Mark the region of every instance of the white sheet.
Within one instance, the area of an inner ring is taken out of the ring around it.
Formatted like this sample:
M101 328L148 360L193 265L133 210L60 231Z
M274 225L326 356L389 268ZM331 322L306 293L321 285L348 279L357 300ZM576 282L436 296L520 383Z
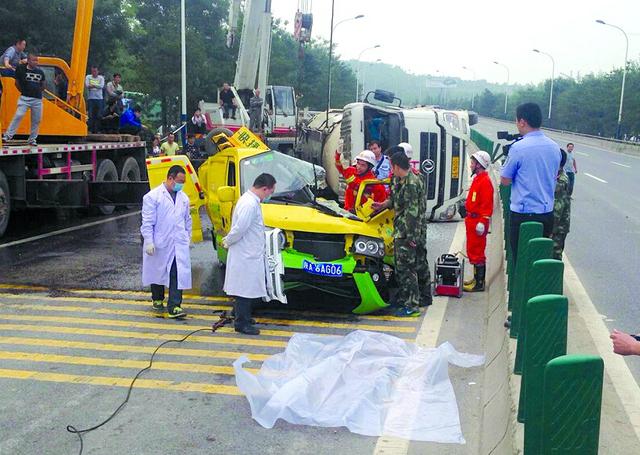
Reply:
M436 348L424 349L396 337L376 332L355 331L345 336L324 336L308 334L295 334L290 340L284 352L268 358L255 376L243 369L242 365L250 360L244 355L234 362L237 385L249 401L253 418L265 428L272 428L278 418L292 423L328 427L344 426L354 433L372 436L388 435L412 440L464 444L455 395L447 373L449 363L462 367L478 366L484 364L484 356L459 353L447 342Z

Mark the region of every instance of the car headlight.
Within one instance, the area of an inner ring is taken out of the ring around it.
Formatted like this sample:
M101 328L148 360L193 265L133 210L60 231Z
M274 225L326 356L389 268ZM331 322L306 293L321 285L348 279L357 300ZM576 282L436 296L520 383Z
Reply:
M358 236L354 242L353 248L355 253L371 257L380 258L384 257L385 251L385 246L384 241L380 239L362 236Z
M451 204L453 205L448 206L446 210L446 211L440 213L439 218L440 221L448 221L452 219L455 215L457 211L456 206L456 204Z

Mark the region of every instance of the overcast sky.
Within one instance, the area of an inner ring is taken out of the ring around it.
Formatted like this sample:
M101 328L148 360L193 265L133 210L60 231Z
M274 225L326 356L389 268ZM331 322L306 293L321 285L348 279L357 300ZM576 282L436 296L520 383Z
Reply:
M543 0L520 2L501 0L476 1L386 0L335 0L335 22L364 13L364 18L342 23L335 29L334 38L338 54L345 59L356 59L363 49L378 44L383 47L365 52L362 61L375 61L378 57L385 63L397 65L414 74L442 74L472 79L472 73L461 68L466 66L474 70L477 78L495 82L506 82L507 73L504 67L492 63L497 61L509 67L511 83L537 83L551 76L551 59L531 51L536 48L552 55L556 62L556 75L563 73L572 75L605 72L622 66L624 60L625 38L619 30L594 22L598 18L623 28L629 36L629 60L637 60L640 56L640 0L612 0L606 1L584 0ZM329 39L332 0L312 0L313 26L312 37ZM290 21L287 29L293 32L293 21L299 0L272 0L273 17Z

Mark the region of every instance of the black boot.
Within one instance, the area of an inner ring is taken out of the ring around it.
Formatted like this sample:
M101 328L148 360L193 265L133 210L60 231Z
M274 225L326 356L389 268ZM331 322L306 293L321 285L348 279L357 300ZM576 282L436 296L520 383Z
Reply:
M241 333L249 335L259 335L260 330L251 323L251 299L246 299L236 299L234 306L235 319L234 326L235 331Z
M470 290L465 287L465 291L470 292L481 292L485 290L486 264L480 264L475 266L475 275L474 279L475 283L473 287Z

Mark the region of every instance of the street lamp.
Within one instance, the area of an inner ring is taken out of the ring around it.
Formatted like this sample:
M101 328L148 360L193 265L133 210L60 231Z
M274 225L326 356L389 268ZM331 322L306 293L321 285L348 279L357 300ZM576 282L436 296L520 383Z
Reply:
M508 88L510 77L510 75L509 68L505 65L496 61L493 62L493 63L500 66L504 67L507 73L507 78L505 90L505 104L504 111L505 117L507 113L508 97Z
M470 68L466 66L463 66L462 69L469 71L472 73L472 76L474 80L474 82L477 80L475 71ZM472 93L472 96L471 109L474 109L475 90L475 86Z
M356 84L356 94L355 101L358 102L359 100L359 79L361 75L361 64L360 59L361 57L366 51L378 48L382 47L381 46L380 44L376 44L376 45L366 48L359 53L357 60L358 66L357 65Z
M185 129L181 135L183 144L186 144L186 125L187 111L186 88L186 39L185 32L186 28L185 9L185 0L181 0L181 99L181 126L185 125Z
M621 128L622 114L624 94L625 87L626 75L628 56L628 52L629 42L628 37L624 30L620 27L612 24L606 23L601 20L596 20L597 24L607 25L611 27L615 28L622 32L625 38L626 42L624 63L623 68L623 74L621 91L619 109L617 125L616 138L620 139Z
M362 82L362 86L364 92L365 82L365 76L367 72L365 70L363 73ZM378 58L375 62L371 62L369 63L369 67L375 63L377 63L381 62L381 59ZM374 85L374 91L375 89L375 83Z
M332 58L333 36L335 29L341 24L348 21L360 19L364 17L364 15L360 14L354 17L347 18L340 21L334 25L334 20L335 0L332 0L331 15L331 28L329 48L328 74L327 95L327 104L326 121L328 126L329 113L331 98L331 68Z
M548 56L551 59L552 63L551 85L550 88L549 107L548 114L548 119L551 119L552 108L553 92L555 72L555 62L553 57L549 54L544 52L537 49L533 49L533 52Z

